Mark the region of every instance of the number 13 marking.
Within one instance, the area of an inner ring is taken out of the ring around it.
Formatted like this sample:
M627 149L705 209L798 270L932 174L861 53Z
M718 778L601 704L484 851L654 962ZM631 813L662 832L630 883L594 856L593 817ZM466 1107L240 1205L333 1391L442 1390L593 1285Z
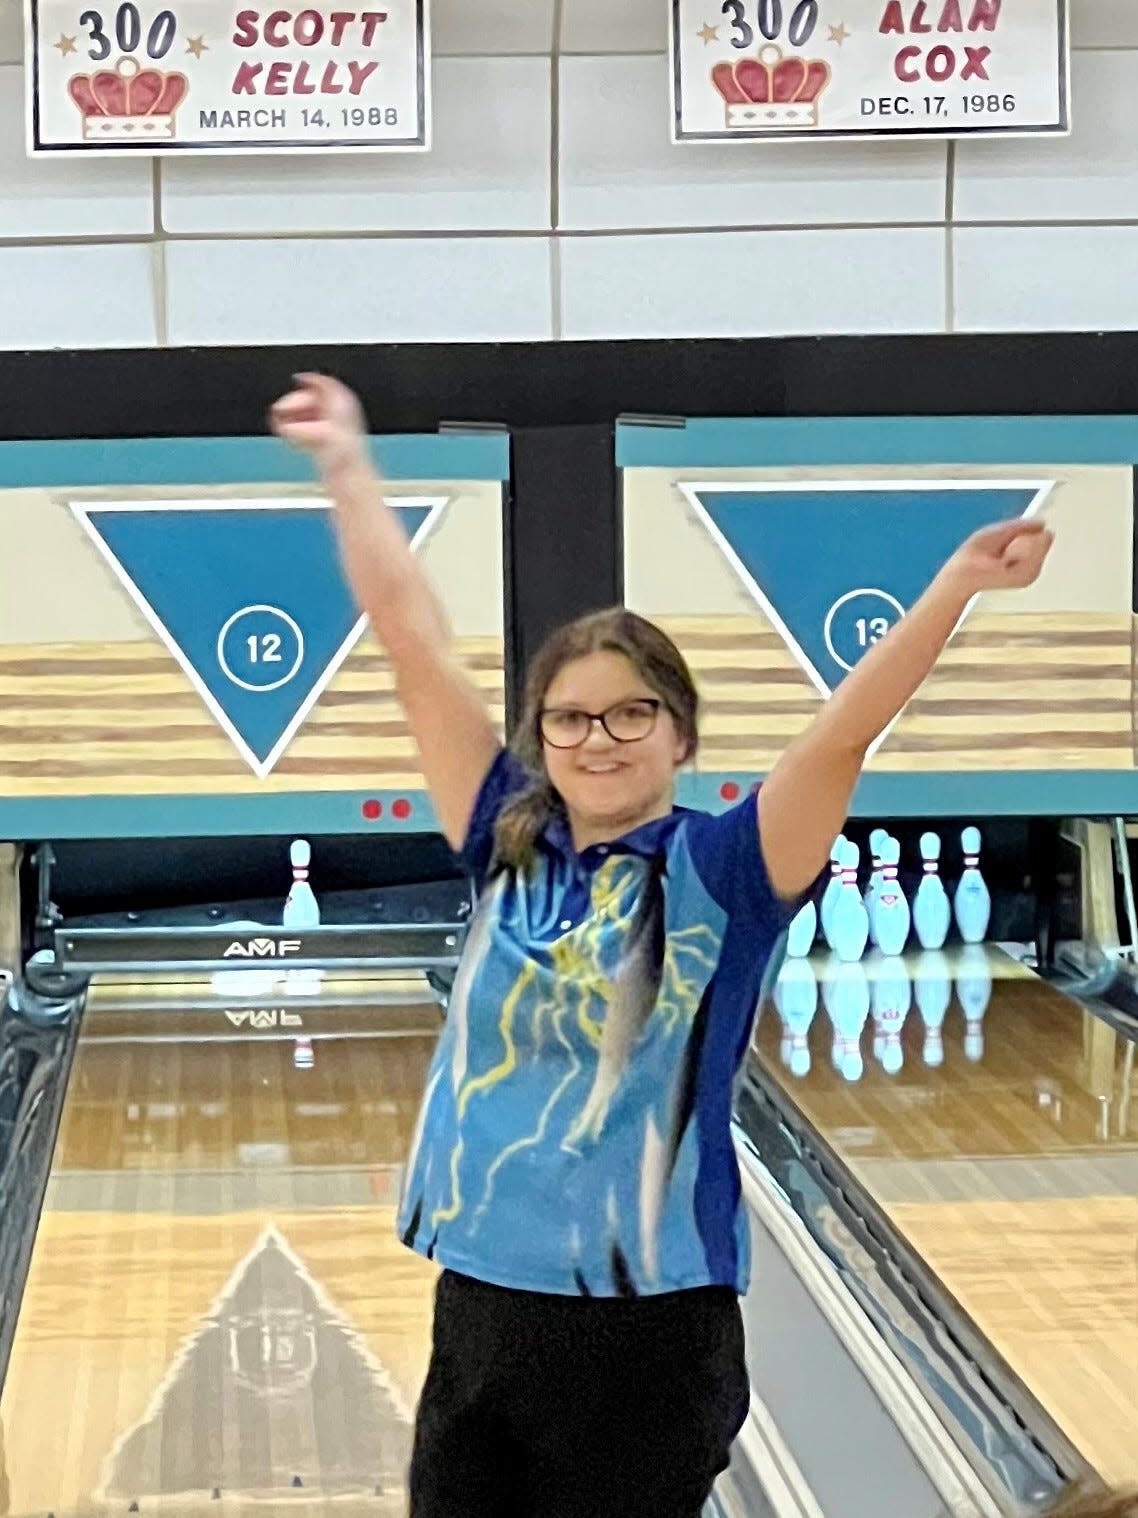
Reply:
M889 633L891 623L883 616L870 619L857 619L856 624L859 645L864 648L880 641Z

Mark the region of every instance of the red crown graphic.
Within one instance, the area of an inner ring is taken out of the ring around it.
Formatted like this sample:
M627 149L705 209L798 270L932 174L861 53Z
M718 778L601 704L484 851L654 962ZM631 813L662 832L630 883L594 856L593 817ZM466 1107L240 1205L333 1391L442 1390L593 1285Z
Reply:
M830 82L831 70L828 63L819 59L808 60L796 55L784 56L779 46L767 45L756 56L721 62L712 69L712 82L726 103L726 121L728 128L737 129L761 127L813 127L818 125L818 101Z
M174 114L188 93L189 83L185 74L162 72L151 68L143 69L133 57L120 58L115 70L101 70L90 75L75 75L68 81L68 92L82 114L84 138L92 140L139 140L168 139L174 137Z

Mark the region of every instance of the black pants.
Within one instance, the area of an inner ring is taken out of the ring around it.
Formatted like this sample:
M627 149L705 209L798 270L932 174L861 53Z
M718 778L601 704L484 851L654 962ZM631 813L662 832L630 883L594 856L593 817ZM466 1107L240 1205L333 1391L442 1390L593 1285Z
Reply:
M630 1301L559 1297L504 1290L447 1272L437 1289L432 1360L419 1409L410 1479L411 1518L697 1518L748 1412L749 1391L740 1307L734 1291L713 1287Z

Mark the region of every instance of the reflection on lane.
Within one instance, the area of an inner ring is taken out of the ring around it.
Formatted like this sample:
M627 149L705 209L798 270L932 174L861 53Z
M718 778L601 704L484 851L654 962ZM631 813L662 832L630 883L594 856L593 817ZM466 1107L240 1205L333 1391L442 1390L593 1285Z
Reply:
M759 1066L793 1102L1085 1456L1111 1481L1138 1481L1138 1129L1133 1042L1077 1002L1042 981L1009 954L992 945L918 951L890 959L875 953L853 966L825 958L786 962L754 1032Z
M783 1027L780 1063L799 1080L809 1075L813 1065L811 1030L821 998L832 1030L831 1061L848 1081L858 1082L866 1072L861 1038L872 1015L872 1057L888 1075L899 1075L906 1060L905 1027L913 1007L920 1016L923 1038L920 1056L926 1066L937 1069L944 1063L944 1023L954 996L965 1021L963 1047L966 1059L982 1062L985 1052L984 1018L991 1000L994 975L1030 974L1006 955L1002 965L984 945L966 945L954 950L923 950L903 956L887 956L874 952L858 963L845 963L836 957L788 959L784 962L774 988L774 1003Z
M427 1361L434 1269L403 1249L395 1235L395 1204L439 1022L438 1010L422 998L366 1005L366 990L244 1006L184 986L97 987L83 1026L1 1410L13 1512L83 1512L95 1505L163 1504L179 1512L242 1510L277 1500L310 1512L402 1514L413 1412ZM42 1416L67 1386L68 1416Z

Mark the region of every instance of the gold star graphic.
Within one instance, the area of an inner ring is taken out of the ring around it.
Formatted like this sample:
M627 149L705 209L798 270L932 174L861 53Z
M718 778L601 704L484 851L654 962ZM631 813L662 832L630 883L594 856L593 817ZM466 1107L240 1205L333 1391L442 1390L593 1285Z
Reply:
M64 57L77 51L76 46L76 38L61 34L60 38L53 46L59 50Z
M188 38L187 53L192 54L196 59L200 59L204 51L209 50L207 45L202 37Z
M717 41L719 27L708 24L704 24L698 33L706 46L713 41Z
M845 27L844 22L828 28L829 32L829 41L836 43L840 46L852 35Z

